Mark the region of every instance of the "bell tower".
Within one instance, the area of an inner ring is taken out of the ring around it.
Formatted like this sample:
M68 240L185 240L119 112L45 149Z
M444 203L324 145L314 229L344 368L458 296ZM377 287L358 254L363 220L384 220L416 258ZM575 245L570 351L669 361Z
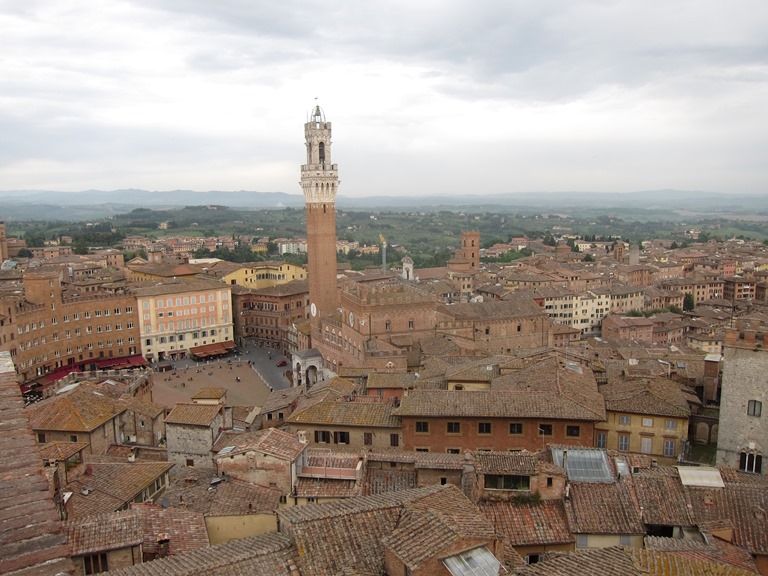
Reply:
M308 277L310 305L310 318L312 326L318 326L320 317L334 313L338 305L337 283L335 202L338 185L337 165L331 162L331 123L326 121L322 109L316 105L304 127L307 158L306 164L301 166L301 185L305 199L307 230Z

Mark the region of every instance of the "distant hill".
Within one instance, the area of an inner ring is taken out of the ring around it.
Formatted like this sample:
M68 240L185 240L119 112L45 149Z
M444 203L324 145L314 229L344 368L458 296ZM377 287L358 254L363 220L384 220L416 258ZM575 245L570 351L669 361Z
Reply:
M739 195L698 191L657 190L626 193L602 193L578 191L566 192L533 192L492 195L469 195L457 197L435 196L390 196L356 197L339 195L336 206L348 210L458 210L506 212L523 209L544 212L625 211L629 209L659 211L690 210L714 212L768 213L768 198L763 195ZM304 202L303 195L278 192L229 191L211 191L203 192L186 190L154 191L135 189L109 191L91 190L76 192L13 190L0 192L0 219L13 220L96 220L142 207L154 209L171 209L194 205L220 204L237 209L262 209L303 208Z

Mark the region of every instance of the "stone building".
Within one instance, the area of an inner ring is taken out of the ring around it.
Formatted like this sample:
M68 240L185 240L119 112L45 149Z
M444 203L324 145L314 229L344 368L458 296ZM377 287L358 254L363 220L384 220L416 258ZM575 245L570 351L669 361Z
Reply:
M284 498L292 493L297 483L297 463L307 447L307 443L299 441L296 435L290 434L276 428L269 428L255 432L242 434L227 441L227 445L218 451L214 459L217 476L229 476L261 486L267 486L279 490Z
M210 404L192 403L190 404L177 404L166 417L165 421L168 452L168 460L181 466L207 468L213 468L211 451L218 437L225 428L231 427L231 411L227 410L223 404Z
M762 467L762 459L768 449L768 411L763 419L762 408L765 403L768 408L768 388L766 384L765 376L768 371L768 335L749 330L739 331L727 329L723 351L723 361L717 450L717 465L760 474L768 471Z

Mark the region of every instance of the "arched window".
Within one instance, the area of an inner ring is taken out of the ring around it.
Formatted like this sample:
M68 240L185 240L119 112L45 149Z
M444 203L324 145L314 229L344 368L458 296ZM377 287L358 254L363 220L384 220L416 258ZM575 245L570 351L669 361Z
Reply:
M320 142L319 145L319 160L321 164L324 164L325 160L325 146L324 142Z

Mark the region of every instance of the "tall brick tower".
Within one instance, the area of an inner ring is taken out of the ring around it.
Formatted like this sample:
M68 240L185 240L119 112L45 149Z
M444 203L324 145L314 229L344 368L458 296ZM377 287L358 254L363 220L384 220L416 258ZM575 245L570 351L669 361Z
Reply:
M338 182L337 165L331 163L331 123L325 121L324 112L316 105L304 127L307 152L307 163L301 166L301 184L306 204L308 272L310 307L310 317L313 327L319 326L320 317L334 313L338 307L336 251L336 229L335 204Z

